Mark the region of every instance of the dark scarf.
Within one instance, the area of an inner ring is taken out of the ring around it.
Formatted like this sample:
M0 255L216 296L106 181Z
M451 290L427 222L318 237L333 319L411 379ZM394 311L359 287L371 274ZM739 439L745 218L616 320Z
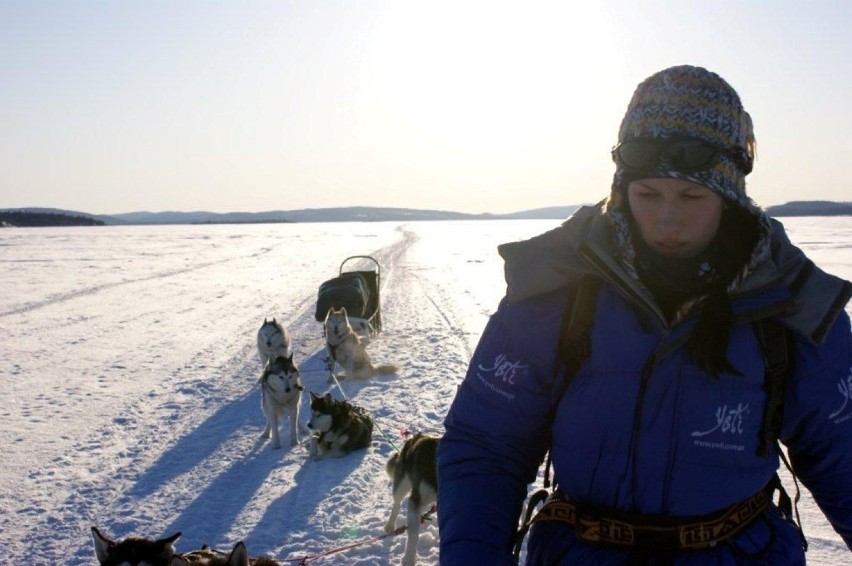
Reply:
M662 255L645 244L640 238L636 238L636 270L643 283L654 297L668 319L672 319L679 307L689 300L707 294L717 276L717 270L713 265L714 251L706 251L696 257L679 258ZM712 250L712 246L707 250Z
M692 361L717 378L721 372L741 374L727 359L728 340L733 320L728 287L743 268L751 255L758 238L758 224L756 219L741 207L733 206L723 212L719 232L704 252L694 257L686 258L674 258L661 255L644 243L637 229L633 228L637 272L642 282L649 290L669 320L673 318L680 307L690 300L704 297L699 305L698 319L686 345Z

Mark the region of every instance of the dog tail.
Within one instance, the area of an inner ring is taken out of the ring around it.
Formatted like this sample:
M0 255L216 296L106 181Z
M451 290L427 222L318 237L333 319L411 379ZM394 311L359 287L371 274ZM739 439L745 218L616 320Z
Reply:
M400 368L396 364L382 364L373 367L373 374L376 375L397 374Z
M394 452L390 457L387 462L386 467L386 472L390 479L394 480L395 476L395 470L400 456L399 452Z

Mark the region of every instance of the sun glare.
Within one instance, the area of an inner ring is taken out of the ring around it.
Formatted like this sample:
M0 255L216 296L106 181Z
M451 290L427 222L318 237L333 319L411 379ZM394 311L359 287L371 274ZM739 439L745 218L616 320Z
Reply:
M596 45L600 19L594 7L578 8L565 6L557 13L550 4L546 12L529 7L483 4L476 10L464 4L451 10L431 10L422 4L394 4L395 9L406 11L389 19L396 26L377 30L376 76L380 83L379 92L386 111L427 137L442 144L484 151L509 149L528 145L561 129L577 114L578 94L584 86L597 83L595 77L611 54L588 47Z

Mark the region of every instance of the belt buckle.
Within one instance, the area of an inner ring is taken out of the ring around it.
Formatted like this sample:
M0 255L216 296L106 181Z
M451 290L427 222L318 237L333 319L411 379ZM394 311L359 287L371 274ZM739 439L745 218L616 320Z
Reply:
M580 539L588 542L597 543L601 541L601 522L599 518L591 514L583 513L582 514L578 508L576 518L576 530Z
M585 513L578 513L577 518L576 529L580 539L588 542L597 543L601 542L618 545L627 546L633 545L636 540L636 532L632 525L628 523Z
M711 526L704 524L696 524L679 528L678 536L680 545L684 549L693 548L697 548L712 547L716 546L716 535Z

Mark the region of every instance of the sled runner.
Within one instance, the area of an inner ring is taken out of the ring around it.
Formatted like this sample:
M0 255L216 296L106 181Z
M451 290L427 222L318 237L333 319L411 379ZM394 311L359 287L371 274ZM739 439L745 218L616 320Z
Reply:
M345 308L350 322L355 332L364 338L369 339L381 332L382 327L380 301L380 265L372 256L356 255L344 259L340 266L338 276L322 283L319 288L315 316L316 321L323 322L330 309ZM372 264L370 269L362 270L346 270L346 265L352 260L360 260L362 264L366 261Z

